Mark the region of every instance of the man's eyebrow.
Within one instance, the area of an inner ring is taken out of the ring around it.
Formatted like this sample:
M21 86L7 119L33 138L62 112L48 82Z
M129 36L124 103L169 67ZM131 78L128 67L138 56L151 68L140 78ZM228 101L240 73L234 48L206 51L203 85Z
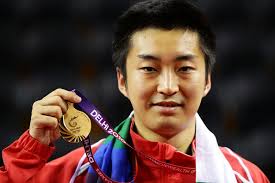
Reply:
M136 56L144 60L155 60L156 61L161 59L157 57L149 54L140 54Z
M183 55L177 56L175 59L175 61L189 61L187 60L192 61L195 57L196 59L196 56L192 54L185 54ZM138 55L137 56L137 57L142 59L144 60L148 60L157 61L161 60L161 59L155 56L148 54L140 54Z
M192 54L187 54L185 55L181 55L177 57L176 56L176 61L188 61L186 60L192 61L196 56Z

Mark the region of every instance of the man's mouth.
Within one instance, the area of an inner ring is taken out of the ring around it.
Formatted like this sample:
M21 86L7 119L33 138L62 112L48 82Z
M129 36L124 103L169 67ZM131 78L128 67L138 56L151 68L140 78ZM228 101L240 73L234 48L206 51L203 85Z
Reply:
M153 106L168 107L178 107L182 106L182 104L172 101L161 101L163 102L159 102L153 103Z
M156 102L152 104L152 107L159 112L160 112L161 115L170 116L175 115L175 114L178 110L179 108L183 106L183 105L184 104L173 101L162 101L160 102Z

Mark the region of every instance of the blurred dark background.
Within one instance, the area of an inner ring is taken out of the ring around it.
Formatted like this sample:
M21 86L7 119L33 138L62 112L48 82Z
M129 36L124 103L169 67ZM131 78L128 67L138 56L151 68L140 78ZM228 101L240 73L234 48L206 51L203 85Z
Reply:
M115 70L111 61L111 43L114 20L134 1L124 0L46 0L0 0L0 48L1 70L0 74L1 88L0 98L1 108L0 145L1 150L18 138L28 128L31 114L32 103L57 88L63 88L68 89L77 88L93 102L105 115L114 126L131 112L129 103L117 90ZM202 103L199 113L209 128L217 137L219 144L230 148L259 166L273 182L274 180L275 148L273 148L274 130L273 105L275 101L275 89L274 84L275 70L275 26L274 22L275 14L275 1L270 0L240 1L222 0L201 0L196 2L207 14L217 36L217 62L212 78L212 90ZM58 157L79 146L66 143L61 139L56 142L57 150L51 159ZM106 136L102 131L93 125L92 137L93 141ZM4 164L1 157L0 164Z

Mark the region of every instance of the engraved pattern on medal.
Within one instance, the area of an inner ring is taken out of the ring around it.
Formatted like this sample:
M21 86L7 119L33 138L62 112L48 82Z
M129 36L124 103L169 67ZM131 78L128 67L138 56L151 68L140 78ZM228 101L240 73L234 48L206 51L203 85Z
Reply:
M83 112L76 109L74 107L72 103L68 103L68 109L66 113L66 114L63 115L61 120L59 124L60 133L64 140L65 140L71 143L78 143L84 140L89 134L91 130L91 121L89 117Z

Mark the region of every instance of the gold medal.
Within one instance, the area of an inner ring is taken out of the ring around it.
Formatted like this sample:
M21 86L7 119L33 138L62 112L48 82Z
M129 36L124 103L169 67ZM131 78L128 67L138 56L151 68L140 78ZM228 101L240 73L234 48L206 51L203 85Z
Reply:
M68 103L68 109L66 113L62 117L61 123L60 121L59 125L60 133L64 140L65 140L71 143L78 143L85 139L89 134L91 130L91 121L89 117L83 112L76 109L74 107L73 103Z

